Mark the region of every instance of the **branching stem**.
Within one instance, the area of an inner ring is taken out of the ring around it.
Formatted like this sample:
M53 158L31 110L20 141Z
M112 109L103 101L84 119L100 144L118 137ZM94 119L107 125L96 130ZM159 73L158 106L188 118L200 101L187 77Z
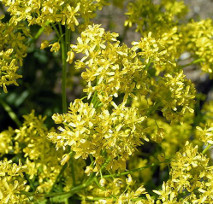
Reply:
M9 105L0 98L0 103L4 109L8 114L13 121L14 121L19 128L21 126L21 122L19 120L17 116Z

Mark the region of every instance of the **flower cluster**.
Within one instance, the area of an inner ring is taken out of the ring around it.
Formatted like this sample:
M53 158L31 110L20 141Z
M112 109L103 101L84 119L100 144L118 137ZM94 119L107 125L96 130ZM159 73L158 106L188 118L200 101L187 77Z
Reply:
M48 129L44 126L44 122L45 118L41 117L42 116L37 117L34 115L34 111L30 114L24 116L25 121L20 128L15 130L15 134L14 139L16 143L14 152L19 153L23 152L26 159L26 166L28 167L26 171L31 180L38 176L39 184L37 187L37 191L43 191L48 192L53 184L61 168L60 161L62 154L60 151L56 151L53 145L49 141L47 137Z
M195 135L197 140L200 141L206 145L212 145L213 143L213 116L212 118L213 110L213 105L212 101L208 101L210 102L205 103L203 108L201 112L202 116L202 122L201 120L198 126L196 126L196 135Z
M175 116L179 114L178 120L188 111L192 112L194 95L195 93L193 85L190 81L185 78L183 72L177 73L173 76L169 74L159 78L153 79L147 74L147 69L149 73L149 59L156 64L156 67L165 67L169 64L171 66L167 52L169 43L168 39L170 35L165 35L166 37L158 43L153 39L148 40L151 36L142 40L138 43L134 41L134 46L131 48L126 47L126 45L120 45L118 41L114 38L118 35L111 33L107 33L97 25L91 26L81 34L81 38L78 38L78 45L71 45L74 51L81 52L86 55L82 59L76 62L76 68L87 68L82 74L83 79L87 82L87 88L83 90L87 93L89 99L94 92L102 103L104 105L110 102L115 98L120 96L121 94L125 94L123 101L125 104L129 96L133 98L138 95L146 95L157 100L164 115L168 120L175 120ZM159 45L161 45L163 41L167 48L161 51ZM137 53L133 51L138 49L143 50ZM140 58L141 56L146 59L145 63Z
M180 73L176 73L175 76L170 75L172 74L167 74L158 81L159 82L155 84L151 98L155 99L158 104L158 107L162 107L160 109L165 117L169 120L173 121L182 120L179 118L181 118L188 112L192 112L193 114L193 104L194 104L193 100L195 97L195 90L193 85L190 80L186 79L182 71Z
M32 0L25 2L21 0L0 0L4 5L8 7L8 11L12 16L11 21L15 24L20 23L18 22L27 20L30 26L36 24L41 26L46 27L46 22L53 23L59 23L63 25L66 25L68 29L75 30L75 27L79 25L79 18L83 19L86 26L89 23L90 19L94 17L96 9L101 9L104 4L106 4L106 0L98 0L100 1L92 0L75 0L71 1L59 0L43 0L39 1L35 0Z
M30 203L27 201L29 201L28 197L25 195L21 194L21 191L26 191L26 193L29 189L29 186L25 184L28 182L25 180L23 172L27 169L26 168L20 164L16 164L11 161L3 160L5 161L0 161L0 173L1 171L0 178L0 199L1 203L26 203Z
M81 203L88 203L87 200L90 202L95 201L93 202L97 204L108 203L118 204L123 203L134 203L139 204L143 203L148 204L152 200L143 185L142 185L135 187L135 182L130 174L126 175L128 176L124 176L117 178L102 178L98 179L97 183L102 188L98 189L94 186L90 186L89 191L91 195L92 196L87 196L83 194L81 195L82 197L83 202ZM96 201L92 198L96 198L98 197L102 198ZM144 195L145 199L140 198Z
M213 190L212 181L212 175L213 167L208 165L208 159L202 154L198 150L198 146L193 146L187 142L185 146L181 152L177 152L175 157L171 163L170 179L165 183L163 183L162 190L154 190L154 192L161 196L158 198L164 203L213 203L213 198L212 194Z
M7 86L13 84L18 86L17 79L22 78L20 77L22 76L17 73L17 71L20 65L22 67L23 59L26 55L27 50L26 41L26 37L24 36L28 35L28 31L26 27L22 24L19 24L16 28L15 24L10 21L6 23L3 23L2 20L5 17L1 15L0 20L0 87L3 87L4 92L7 92Z
M166 0L161 0L157 2L153 2L152 0L143 1L138 0L131 2L128 5L128 10L126 14L128 18L125 22L125 25L130 27L135 24L136 24L136 31L139 31L142 35L145 33L150 32L150 31L155 33L155 35L160 35L166 32L178 23L178 20L185 16L187 9L186 4L185 6L184 1Z
M0 142L1 140L0 147L0 155L3 155L8 153L13 149L12 138L14 134L14 130L11 128L7 129L9 130L5 130L0 133Z
M118 97L118 95L122 93L125 94L126 98L134 91L135 87L146 92L146 73L145 66L137 57L135 52L124 44L120 46L120 42L115 38L119 35L115 33L104 32L106 31L98 25L90 26L84 31L78 39L77 45L71 45L71 46L75 52L85 54L85 56L80 60L76 62L76 68L87 68L82 74L82 78L87 82L87 88L83 90L88 93L88 99L96 92L99 99L103 104L107 104L113 100L113 97ZM134 81L136 83L131 83Z
M176 59L178 58L182 51L181 46L181 42L182 40L181 35L178 31L178 28L175 26L168 31L163 33L160 37L153 36L153 32L149 32L148 34L141 38L142 39L138 42L133 42L133 49L138 52L138 55L142 57L146 64L149 65L153 62L153 67L156 71L156 75L160 75L159 74L164 71L171 73L176 71L177 70Z
M5 109L18 125L0 132L0 203L56 203L61 202L68 203L78 199L85 203L110 203L121 204L125 203L148 204L213 203L213 166L209 165L208 151L213 143L213 103L208 103L202 107L196 99L195 85L185 76L181 56L185 51L189 53L193 62L199 62L203 71L212 74L213 28L212 20L206 20L198 22L181 22L180 18L185 15L187 9L183 1L167 0L154 1L150 0L143 1L137 0L128 2L127 18L125 25L131 26L136 23L136 30L140 32L142 38L137 42L132 42L132 47L118 41L119 34L106 31L101 25L91 24L91 20L95 15L95 11L111 1L103 0L31 0L27 1L19 0L0 0L10 15L8 19L2 17L0 23L0 86L7 93L7 86L11 84L17 85L17 79L21 77L17 72L27 52L27 46L36 41L43 31L53 31L52 40L44 40L39 48L44 49L49 47L51 52L61 51L61 55L53 53L55 58L61 56L62 72L62 113L54 113L52 118L58 128L49 129L45 124L45 117L35 115L35 111L23 116L25 120L19 125L18 118L9 106ZM67 112L66 87L68 68L80 69L84 83L84 96L71 102ZM34 29L38 29L38 33L32 38L28 32ZM75 42L73 39L75 34L77 26L80 33ZM115 4L121 5L124 1L113 0ZM74 44L69 44L72 38Z
M142 124L145 118L137 114L137 109L133 108L129 108L121 105L116 107L110 112L107 110L96 111L92 104L90 105L79 100L75 100L75 102L70 104L69 112L66 114L57 114L53 115L54 121L58 124L63 124L59 128L59 133L55 132L51 132L48 136L53 143L56 143L56 148L70 146L71 150L75 152L75 159L81 157L85 159L90 155L94 157L98 168L103 164L105 154L112 159L107 168L114 170L121 169L125 169L126 161L130 155L132 155L138 145L142 144L142 140L149 140L143 133Z
M186 49L193 55L195 59L199 59L200 61L201 67L203 71L209 73L212 77L213 69L213 65L212 67L213 60L213 56L212 52L213 46L213 24L212 19L206 19L208 20L204 20L197 22L193 22L189 23L184 27L182 28L184 35L184 40L187 46Z

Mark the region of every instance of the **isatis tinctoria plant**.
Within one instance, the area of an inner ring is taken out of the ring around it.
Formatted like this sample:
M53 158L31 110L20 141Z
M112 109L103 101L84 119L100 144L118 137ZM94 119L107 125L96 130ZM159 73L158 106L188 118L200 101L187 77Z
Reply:
M49 51L60 64L61 92L61 102L52 117L53 123L47 124L48 114L38 115L35 110L24 114L22 120L2 96L0 99L0 104L15 122L0 133L0 203L80 203L155 204L186 204L213 203L213 169L211 158L211 148L213 144L213 104L210 100L205 103L205 96L197 92L196 85L185 74L185 68L195 66L212 80L213 72L213 23L211 19L198 21L186 18L188 9L182 0L125 0L121 1L99 0L0 0L2 10L5 14L0 16L0 94L5 96L11 86L22 84L22 68L28 54L32 55L33 49L32 45L36 43L43 52ZM93 21L98 11L107 6L123 8L126 18L124 24L125 30L132 29L140 35L140 41L133 40L130 45L117 33L111 31ZM83 90L81 97L68 101L67 91L71 74L77 78L81 75ZM182 59L186 55L190 57L187 62ZM52 79L48 76L45 80Z

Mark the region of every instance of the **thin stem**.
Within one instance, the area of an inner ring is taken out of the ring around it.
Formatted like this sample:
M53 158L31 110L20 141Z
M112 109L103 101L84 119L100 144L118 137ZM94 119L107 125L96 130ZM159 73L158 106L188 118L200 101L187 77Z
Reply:
M70 163L71 167L71 172L73 181L73 185L75 188L76 184L76 180L75 173L74 158L74 151L71 155Z
M67 166L67 162L61 169L58 175L57 174L57 178L56 178L54 183L53 183L52 187L49 192L50 193L53 191L54 187L56 184L60 179Z
M101 104L97 95L97 91L95 91L92 98L91 103L91 105L92 103L94 108L99 108L97 107Z
M107 190L99 184L97 177L96 176L94 180L96 184L101 190Z
M81 190L87 187L94 181L97 176L97 173L92 173L86 181L82 184L74 187L68 192L53 193L43 194L37 194L37 196L45 197L46 199L50 198L54 199L56 197L63 196L63 199L71 197L72 195ZM21 195L22 194L29 196L33 196L36 194L34 193L29 192L21 191ZM111 159L112 158L108 158L104 164L102 165L101 170L103 170L109 162Z
M60 40L60 36L61 37L59 32L55 25L53 24L51 24L51 25L56 33L56 34Z
M41 27L35 35L35 36L28 41L29 43L30 44L38 39L44 31L45 30L45 26L49 26L48 25L51 23L47 21L48 22L46 22L44 27Z
M155 122L158 129L160 129L156 120L155 118Z
M66 57L67 55L66 42L63 36L63 33L61 25L59 24L60 35L62 36L61 39L61 46L62 62L62 111L63 113L67 112L67 103L66 90L66 86L67 70L67 66Z
M94 106L94 104L96 100L97 94L96 90L95 93L94 92L91 102Z
M118 177L125 175L128 175L130 173L143 170L144 169L155 166L157 164L152 163L152 164L147 166L134 169L120 173L114 174L104 175L103 178L106 178L113 177L111 178Z
M179 66L182 68L195 64L200 63L198 62L203 62L203 61L202 57L201 59L198 59L194 60L191 62L185 65Z
M15 122L18 127L19 127L21 126L21 122L19 120L17 116L9 105L0 98L0 103L3 107L6 112L7 112L11 119Z
M202 154L204 154L209 150L212 145L211 144L207 144L209 145L202 151Z
M85 188L90 185L90 184L93 180L95 178L94 175L96 174L93 174L93 178L91 180L91 178L86 181L88 182L85 182L85 183L72 188L69 192L52 193L49 193L45 195L46 194L36 194L36 195L40 197L50 198L62 196L68 196L67 197L68 198L74 194L74 193L79 191L80 190ZM34 196L35 194L35 193L21 191L22 194L29 196ZM64 198L66 197L64 197L62 197Z
M32 182L29 175L25 174L25 177L28 182L29 182L30 186L31 187L34 192L35 190L34 182Z
M41 27L36 34L33 39L35 40L39 38L43 32L45 28L43 27Z
M107 158L106 162L103 164L100 170L100 172L106 167L111 160L111 157L110 157L108 158ZM96 177L98 174L97 172Z
M47 195L43 194L37 194L36 195L41 197L50 198L62 196L67 196L67 198L68 198L74 194L74 193L79 191L80 190L85 188L90 185L90 184L93 180L95 178L95 174L92 174L93 177L92 178L90 177L86 182L82 184L72 188L69 192L51 193L45 194ZM29 196L34 196L35 194L35 193L21 191L22 194Z
M152 163L152 164L142 167L134 169L119 173L115 174L104 175L103 178L107 178L112 177L112 178L117 177L124 176L122 175L127 175L131 173L143 170L147 168L156 166L162 163L166 163L170 162L170 159L167 160L163 162Z
M78 191L87 187L94 181L95 177L95 173L91 174L89 178L86 181L86 182L80 185L74 187L68 192L55 193L44 195L44 197L49 198L53 197L62 196L62 195L64 196L71 197L75 192L79 192Z
M94 160L92 155L89 155L91 162L92 163L94 163Z
M65 34L66 48L68 52L68 48L70 44L71 33L69 29L66 27L65 30Z

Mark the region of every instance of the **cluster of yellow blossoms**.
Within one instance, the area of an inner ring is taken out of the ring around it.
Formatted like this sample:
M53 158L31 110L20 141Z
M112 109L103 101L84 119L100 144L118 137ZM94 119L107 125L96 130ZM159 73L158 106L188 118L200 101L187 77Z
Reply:
M128 4L128 10L126 14L128 18L125 22L125 25L132 27L135 23L136 25L136 31L140 32L143 36L148 32L152 32L159 36L164 33L168 31L173 27L179 22L179 19L183 18L187 12L187 6L185 5L183 0L178 1L174 0L161 0L154 2L156 1L150 0L145 1L135 0L137 1L133 1Z
M75 27L79 25L79 18L84 20L84 23L80 25L82 26L83 24L87 25L92 17L94 18L96 10L102 8L106 4L106 0L72 0L71 2L66 0L31 0L26 2L19 0L0 0L4 5L8 7L8 11L12 16L11 20L15 25L19 22L27 20L30 26L36 24L45 27L47 22L52 23L58 23L62 25L65 25L74 32Z
M2 19L4 19L4 16L0 16L0 68L1 66L0 73L0 87L3 87L4 92L7 92L7 86L12 84L17 85L18 85L17 80L18 79L22 76L17 73L18 67L23 65L23 59L26 55L27 51L26 40L26 35L28 35L28 31L26 27L22 24L18 23L20 24L18 26L10 21L6 23L2 22Z
M161 196L158 198L164 203L211 203L213 200L213 186L212 182L213 172L213 166L209 166L208 163L209 159L206 158L203 154L198 152L198 146L193 146L187 142L181 152L177 152L174 158L171 163L170 178L167 182L163 183L162 190L158 191L154 189L154 192Z
M91 20L95 15L97 9L101 9L104 5L112 2L104 0L30 0L26 2L21 0L0 0L5 6L10 15L10 21L0 18L0 86L7 93L7 86L11 84L17 85L17 79L21 77L17 72L18 67L22 65L27 52L27 45L33 41L29 33L29 27L33 25L40 25L39 35L45 30L53 32L55 39L50 42L46 40L41 43L41 50L50 47L51 52L61 52L62 62L62 86L66 86L67 63L73 63L73 67L82 71L81 76L85 83L84 92L86 96L81 99L74 99L66 112L66 103L63 107L63 113L55 113L52 117L57 127L49 129L45 126L45 117L35 115L34 111L24 116L24 121L21 126L14 129L10 127L0 133L0 203L69 203L77 199L84 203L114 203L121 204L125 203L148 204L213 203L213 173L208 154L213 141L213 103L206 103L199 114L194 112L196 100L196 92L195 85L185 76L181 62L181 55L188 52L192 59L192 63L198 63L203 71L212 74L213 32L213 22L209 19L198 22L181 23L180 19L186 14L187 8L183 1L167 0L127 1L128 5L127 18L125 25L130 27L136 24L136 31L140 32L142 38L137 42L133 42L130 47L118 40L118 34L106 31L100 25L92 24ZM78 26L80 33L76 42L71 44L70 32L75 32ZM35 35L34 40L39 37Z
M140 89L146 90L146 84L148 79L146 71L145 66L136 56L136 52L129 48L124 44L120 46L120 42L115 38L119 35L115 33L104 32L106 31L98 25L90 26L80 35L82 36L77 39L78 42L77 45L71 45L74 52L86 54L81 60L76 61L76 68L87 68L82 74L82 78L87 82L87 88L83 90L88 93L88 100L92 94L96 93L98 98L102 103L105 106L110 103L113 99L113 97L117 98L119 94L125 94L125 100L127 100L128 96L133 93L135 88Z
M183 27L184 32L185 34L184 38L186 39L187 45L187 50L196 56L194 57L200 59L200 61L201 67L203 71L209 73L212 78L213 69L213 65L212 67L213 61L213 52L212 54L213 44L212 38L213 34L213 24L212 20L208 19L207 20L203 20L198 22L192 22L188 24L185 28Z
M105 160L104 158L106 154L111 160L106 168L111 170L124 169L126 168L126 161L129 156L133 154L137 146L141 145L143 140L148 140L144 134L143 136L143 127L142 123L145 118L137 114L137 109L127 107L120 105L113 109L111 113L106 110L102 110L96 111L92 104L90 105L84 103L80 100L75 100L75 102L70 104L70 110L68 114L58 115L54 115L53 118L57 124L63 124L63 127L59 126L60 133L51 132L48 136L53 143L56 143L57 148L62 147L71 146L71 149L76 153L75 158L81 157L85 160L90 155L95 158L96 167L96 171L100 169Z
M25 167L24 167L20 164L16 164L11 161L3 160L5 161L0 161L0 199L1 203L28 203L28 199L26 195L20 194L21 191L28 191L30 187L27 185L27 181L24 177Z

